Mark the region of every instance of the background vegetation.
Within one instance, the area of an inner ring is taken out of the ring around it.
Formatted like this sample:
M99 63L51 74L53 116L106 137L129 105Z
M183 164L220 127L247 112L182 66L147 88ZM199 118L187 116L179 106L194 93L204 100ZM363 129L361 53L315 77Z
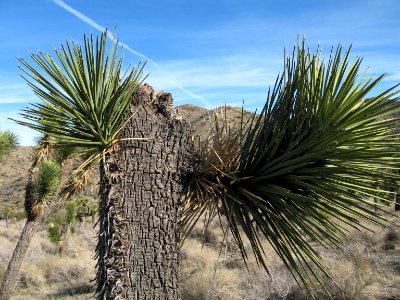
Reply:
M305 294L299 288L292 276L272 249L265 242L271 277L262 269L258 268L254 260L249 260L249 271L245 267L240 256L240 252L232 238L228 238L226 243L222 244L222 235L217 224L211 224L208 231L203 234L201 227L196 227L184 246L182 252L182 299L194 300L241 299L247 300L260 299L305 299ZM62 255L51 242L45 226L35 235L22 268L17 290L11 299L94 299L93 294L95 287L92 281L95 274L95 261L93 257L97 229L89 220L80 224L76 224L74 232L70 234ZM337 249L331 252L319 249L328 270L340 286L340 288L327 282L336 299L397 299L400 292L400 239L398 233L376 227L376 234L359 232L355 234L358 244L347 245L343 250ZM1 278L23 226L22 222L14 222L6 226L4 219L0 223L0 278Z

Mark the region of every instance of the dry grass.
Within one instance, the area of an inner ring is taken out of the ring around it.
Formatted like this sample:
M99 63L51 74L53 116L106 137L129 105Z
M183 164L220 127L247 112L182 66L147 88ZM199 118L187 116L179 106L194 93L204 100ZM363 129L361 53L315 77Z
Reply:
M240 253L230 237L222 246L222 235L214 223L204 235L200 226L196 227L182 249L182 299L220 299L224 300L237 299L249 300L258 299L304 299L305 295L271 248L265 242L265 247L270 268L270 275L256 266L255 260L250 259L247 270L240 258ZM92 224L85 224L77 228L76 233L69 237L64 254L60 258L57 248L51 244L47 237L47 232L45 227L36 234L23 265L17 288L12 299L93 299L93 280L95 273L94 253L96 229L92 229ZM325 283L332 292L335 299L400 299L400 235L393 231L373 228L377 233L353 232L359 243L343 249L337 249L331 252L319 249L325 265L338 285L325 279ZM0 209L9 204L22 206L27 171L29 167L32 148L20 147L3 164L0 173ZM3 219L0 223L0 280L22 229L23 222L10 222L7 227ZM209 121L208 110L186 105L179 108L180 113L193 124L193 128L207 128ZM240 110L228 108L229 122L239 122ZM322 292L317 299L324 299ZM194 133L201 134L200 129Z
M182 250L182 300L230 300L241 299L245 300L262 299L306 299L305 294L297 285L290 273L281 262L269 245L264 242L270 268L270 275L256 266L254 259L249 259L248 270L240 259L239 251L230 237L222 245L222 234L216 225L212 224L204 235L199 224L186 242ZM69 236L65 254L59 256L56 247L49 242L45 228L36 233L23 265L17 288L12 299L93 299L93 281L95 270L94 251L96 230L88 223L77 227L75 233ZM325 279L326 283L335 299L396 299L400 293L400 239L396 232L374 228L378 232L374 234L361 233L355 234L360 243L348 245L347 248L330 251L319 249L325 265L338 285ZM0 221L0 280L3 275L7 263L22 228L23 222L13 223L6 227L5 222ZM322 292L317 299L328 299Z
M75 233L69 237L66 253L60 256L56 248L50 243L45 228L36 233L33 239L21 269L20 278L18 282L16 291L11 299L91 299L94 286L91 281L94 277L95 271L95 262L93 259L95 243L95 238L96 231L92 228L92 224L88 223L78 227ZM3 220L0 224L0 279L2 278L8 261L11 256L14 247L23 225L23 222L12 224L6 227Z
M303 290L299 288L295 280L268 243L264 241L270 274L257 266L253 258L249 260L248 271L240 259L240 253L230 238L221 250L222 235L215 226L211 226L208 232L203 235L201 226L195 228L191 237L183 247L182 274L183 282L182 299L242 299L246 300L259 299L306 299L307 297ZM324 264L336 283L322 276L324 283L330 290L334 299L399 299L400 291L400 239L398 233L377 227L371 227L377 233L355 232L351 233L359 241L355 244L349 244L341 249L334 249L330 251L323 249L319 249ZM317 299L328 299L322 289Z

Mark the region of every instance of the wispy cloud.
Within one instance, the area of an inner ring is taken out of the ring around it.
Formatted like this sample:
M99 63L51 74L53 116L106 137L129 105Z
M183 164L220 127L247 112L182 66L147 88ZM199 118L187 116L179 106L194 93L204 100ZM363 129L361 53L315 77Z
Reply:
M277 75L281 68L281 63L284 59L278 59L274 62L272 62L264 56L260 55L256 57L235 56L230 56L201 59L188 59L165 61L164 66L168 68L182 84L190 88L208 88L244 87L256 87L265 86L275 80ZM150 73L150 80L155 84L161 88L167 89L172 87L169 83L164 81L161 73Z
M241 106L244 99L245 105L256 104L259 108L263 105L267 92L268 87L273 85L277 76L281 69L281 65L282 59L277 58L274 62L260 54L256 56L226 56L222 58L218 57L205 59L185 59L164 61L163 65L171 71L175 76L175 78L185 86L211 101L214 107L220 106L225 104ZM171 83L165 80L163 73L155 70L149 74L148 82L158 89L166 90L172 92L175 97L177 104L183 104L188 102Z
M74 35L80 27L88 25L102 33L106 28L97 22L101 19L103 24L112 24L117 17L122 30L130 34L123 34L123 42L119 41L129 59L139 59L147 61L146 72L150 73L147 81L155 87L172 93L176 104L192 103L210 108L226 104L240 106L243 99L246 108L252 111L263 106L268 89L274 82L283 65L283 46L290 52L297 41L297 36L305 37L312 51L320 44L326 59L332 47L342 43L345 49L353 43L351 58L364 57L362 68L370 67L367 75L387 73L387 77L380 83L375 92L382 91L400 81L400 36L398 31L400 7L397 0L367 0L341 1L333 3L325 2L289 6L283 3L268 5L259 0L250 5L237 2L220 3L222 10L209 11L200 9L194 3L184 6L173 3L152 3L126 1L126 10L131 11L133 7L143 9L143 14L134 19L126 19L127 14L119 8L111 9L103 5L93 7L86 1L52 0L47 9L56 9L57 18L65 14L77 20L65 31L65 21L52 23L53 27L47 25L51 20L38 20L37 14L46 10L37 11L34 22L43 23L48 30L43 34L36 33L23 36L26 32L25 28L17 35L18 39L8 39L0 48L19 46L23 50L14 50L9 59L1 61L4 78L0 78L0 105L0 126L12 123L4 119L9 116L6 110L14 110L35 99L27 86L20 86L17 78L10 80L10 72L6 73L6 62L14 58L16 52L25 53L26 47L33 48L42 47L54 40L52 34L58 39L70 34ZM14 127L17 132L29 138L25 128ZM4 25L0 31L5 37L9 32ZM168 15L180 14L178 18L169 21ZM76 8L69 6L69 2L77 4ZM205 16L204 22L196 21ZM113 38L111 30L107 37ZM31 7L38 9L36 4ZM81 12L91 12L86 15Z
M194 93L185 88L180 84L176 80L173 75L164 68L158 63L150 58L132 48L128 45L122 42L118 42L123 48L135 55L139 56L157 69L163 73L166 78L173 86L189 96L200 101L204 105L209 108L213 105L209 102L201 96ZM65 3L64 1L60 0L53 0L53 2L69 12L74 15L82 21L93 27L99 31L104 32L105 27L100 25L96 22L87 16L78 11ZM114 38L112 34L108 32L108 36L111 40Z

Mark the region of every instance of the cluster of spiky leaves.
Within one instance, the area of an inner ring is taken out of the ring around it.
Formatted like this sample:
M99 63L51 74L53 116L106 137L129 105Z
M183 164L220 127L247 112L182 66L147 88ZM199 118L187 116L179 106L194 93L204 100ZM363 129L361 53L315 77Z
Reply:
M61 143L51 136L45 135L40 138L34 150L31 169L31 178L28 183L26 190L25 209L30 218L35 218L43 213L52 201L56 199L56 206L59 208L74 195L83 190L89 183L93 165L95 161L80 165L77 169L72 170L69 175L63 167L69 158L73 157L85 160L91 156L88 152L82 151L82 148L76 147L63 147L59 146ZM70 178L66 182L61 185L61 178L62 173Z
M36 67L20 57L21 69L27 76L24 78L37 96L42 100L42 104L32 104L31 108L26 109L22 115L27 121L16 120L17 123L24 125L50 136L57 138L57 142L67 146L83 147L97 151L109 148L116 140L124 124L125 112L130 100L142 81L143 66L139 66L135 69L122 74L122 58L117 41L113 41L108 57L106 41L108 33L106 29L100 39L84 36L84 49L77 43L68 43L56 52L59 62L55 60L48 54L41 52L37 54L31 54L31 58L37 63Z
M55 161L61 164L72 154L80 151L84 159L84 163L76 169L66 184L62 189L60 194L61 204L83 189L88 183L91 176L91 169L103 152L111 149L114 144L118 142L118 136L124 125L125 113L131 98L142 82L143 66L139 66L135 69L128 70L122 75L122 65L123 61L117 41L113 40L107 57L106 52L108 51L106 42L109 34L107 30L99 37L84 37L84 48L73 42L56 50L58 62L47 53L31 54L31 58L37 63L36 67L20 57L19 61L23 64L20 68L26 73L25 79L38 97L42 100L42 104L33 104L31 108L26 109L22 115L26 120L16 120L17 123L24 125L43 133L47 137L45 141L40 143L35 152L33 166L39 165L41 161L50 156Z
M55 194L59 186L61 177L61 168L60 164L50 160L43 160L38 167L37 172L32 176L34 176L33 180L29 181L26 190L25 209L28 215L28 218L33 219L42 214L45 209L51 201L51 197Z
M17 146L17 138L15 134L9 131L0 131L0 159L1 159L9 153Z
M205 214L208 221L218 214L225 214L230 231L240 248L243 258L247 260L247 252L243 238L247 239L258 262L268 271L265 256L260 236L266 238L295 277L299 279L311 293L317 289L316 282L320 282L318 269L327 275L314 246L319 245L324 247L339 246L351 239L348 228L364 228L362 220L385 226L393 223L383 215L383 207L369 199L379 199L388 204L393 200L388 184L399 179L391 170L398 168L399 156L396 150L399 146L399 137L393 130L399 126L398 120L392 117L400 108L394 87L375 96L370 93L382 79L363 78L359 74L361 58L349 64L349 50L343 54L341 47L332 52L327 63L322 60L320 50L312 56L303 43L285 61L284 71L268 94L267 102L259 115L255 115L247 126L242 125L236 132L216 129L208 146L208 140L200 149L200 160L187 192L182 218L183 232L187 234L200 217Z
M224 192L226 185L235 180L232 174L235 174L241 149L241 142L245 129L249 124L243 118L243 112L239 128L231 128L228 123L227 117L226 106L224 111L214 111L211 117L210 124L211 132L209 136L206 140L200 140L200 138L194 141L197 149L197 163L194 168L190 183L186 188L185 194L182 204L183 209L181 222L182 232L182 244L186 238L199 220L205 214L205 226L207 227L209 223L218 212L219 208L219 201Z

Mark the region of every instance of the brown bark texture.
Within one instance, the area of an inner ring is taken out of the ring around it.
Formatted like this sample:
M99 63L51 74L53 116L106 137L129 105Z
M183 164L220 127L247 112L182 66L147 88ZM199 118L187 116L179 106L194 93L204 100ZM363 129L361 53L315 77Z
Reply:
M129 120L122 134L122 138L128 139L117 145L112 153L108 154L102 159L100 169L101 173L100 234L97 248L98 264L97 280L98 286L97 291L99 299L180 299L180 238L178 224L179 204L187 176L190 172L194 150L191 138L189 125L176 115L172 103L172 95L165 93L156 93L149 85L143 85L133 98L129 113ZM132 138L145 138L145 140L136 140Z

